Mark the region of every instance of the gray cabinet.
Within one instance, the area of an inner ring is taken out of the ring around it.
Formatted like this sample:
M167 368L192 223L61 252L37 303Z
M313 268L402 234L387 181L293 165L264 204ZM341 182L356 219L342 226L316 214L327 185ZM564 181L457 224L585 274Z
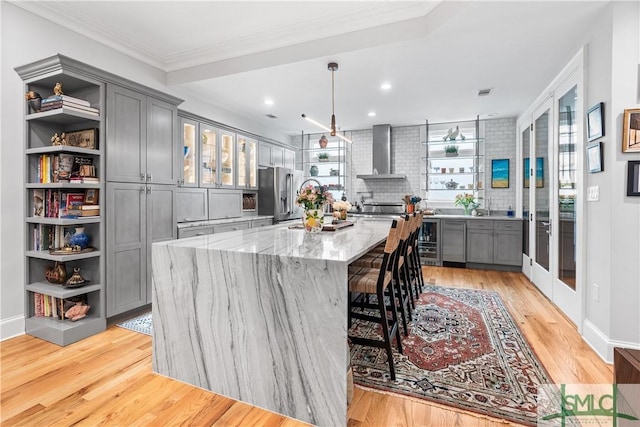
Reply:
M494 239L493 220L476 219L467 221L466 244L466 262L490 264L494 263Z
M199 236L207 235L213 233L213 226L210 225L206 226L197 226L185 228L178 229L178 238L180 239Z
M282 147L277 145L262 141L260 141L259 146L259 157L258 161L260 166L265 167L285 167L285 149Z
M200 168L201 164L200 155L199 128L198 122L184 117L179 117L179 127L178 129L181 134L182 148L178 147L179 153L182 149L182 159L181 176L178 184L183 187L197 187L200 181L199 176Z
M253 220L251 222L251 228L256 228L273 225L273 219L269 218L265 219L261 219Z
M494 223L494 258L493 262L496 264L518 266L522 266L522 222L513 220L505 221L496 220Z
M455 262L459 262L464 263L466 260L466 223L462 220L441 220L442 237L442 261Z
M295 151L287 149L285 149L284 152L284 167L287 168L291 169L295 169Z
M175 186L125 183L107 183L107 316L110 317L151 303L151 246L152 242L174 239L176 238Z
M179 187L176 191L177 217L177 222L183 222L207 220L208 218L208 189L192 188L187 188Z
M230 231L243 230L251 228L251 224L250 221L239 221L235 222L215 225L213 227L213 233L221 233Z
M130 182L134 183L147 182L158 184L175 184L179 181L176 125L177 121L177 106L133 90L108 83L107 88L107 180L114 182Z
M219 190L209 189L208 192L209 219L220 219L240 217L242 216L242 192L238 190Z

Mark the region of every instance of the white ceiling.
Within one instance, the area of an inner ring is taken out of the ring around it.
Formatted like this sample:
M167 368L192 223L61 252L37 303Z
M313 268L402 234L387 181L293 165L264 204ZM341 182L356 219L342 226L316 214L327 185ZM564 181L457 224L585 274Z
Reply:
M339 62L339 69L335 74L337 125L344 130L368 128L374 124L388 123L394 126L430 122L484 118L490 113L500 117L515 116L530 104L584 42L583 35L605 6L607 1L477 1L410 2L390 1L226 1L19 1L17 5L166 71L168 84L216 105L287 133L318 132L318 128L302 119L302 112L328 125L331 112L331 73L327 69L327 62ZM492 88L491 96L476 97L477 89ZM378 87L387 80L393 88L385 93ZM264 105L265 98L273 99L274 106ZM366 116L371 110L377 112L374 118ZM267 118L266 114L276 115L276 119Z

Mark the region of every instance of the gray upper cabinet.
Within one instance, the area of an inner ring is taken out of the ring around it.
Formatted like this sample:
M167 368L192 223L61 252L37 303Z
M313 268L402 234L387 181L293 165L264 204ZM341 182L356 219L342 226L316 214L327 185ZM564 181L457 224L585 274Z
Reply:
M146 95L112 84L107 84L107 180L118 182L146 182L146 150L147 128Z
M183 117L179 117L180 122L179 129L182 133L182 161L181 159L182 167L181 169L182 173L179 183L180 187L195 187L199 186L200 156L199 129L199 125L197 121ZM180 146L178 150L180 154Z
M284 152L284 167L287 168L291 169L295 169L295 151L287 149L285 149Z
M442 261L459 262L464 263L466 260L466 255L465 251L466 245L466 225L465 221L447 220L441 220L442 236Z
M260 141L259 146L259 166L264 167L285 167L285 149L282 147L277 145L262 141Z
M179 178L178 171L178 153L176 141L177 106L114 84L107 84L107 180L114 182L147 182L157 184L176 184Z
M180 175L178 165L180 160L176 142L177 140L177 108L176 106L152 97L147 97L147 132L146 159L147 181L154 184L177 184Z

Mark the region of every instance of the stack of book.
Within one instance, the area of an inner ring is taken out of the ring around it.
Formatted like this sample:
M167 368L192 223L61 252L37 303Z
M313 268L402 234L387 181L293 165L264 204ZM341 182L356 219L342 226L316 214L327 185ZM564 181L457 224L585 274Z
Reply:
M54 95L42 100L41 105L41 112L62 108L85 113L98 116L100 111L96 108L92 107L88 101L66 95Z

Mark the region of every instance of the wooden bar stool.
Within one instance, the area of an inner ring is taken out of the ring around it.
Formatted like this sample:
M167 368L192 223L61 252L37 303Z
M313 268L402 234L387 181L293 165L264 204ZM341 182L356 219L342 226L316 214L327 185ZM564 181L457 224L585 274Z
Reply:
M412 245L413 249L412 258L413 262L412 262L418 281L420 292L422 292L424 287L424 280L419 252L419 237L422 226L424 215L424 211L418 211L416 217L417 215L416 222L414 232L412 239Z
M410 299L411 295L407 286L401 277L401 270L405 268L404 248L409 231L409 223L405 220L398 227L400 230L400 240L398 244L398 255L393 262L389 263L387 268L392 274L393 284L398 301L396 307L399 309L405 336L409 336L409 329L407 320L412 320ZM370 252L355 260L349 267L350 272L364 271L362 269L366 268L376 270L380 269L384 256L384 246L381 252L377 247Z
M407 251L407 261L409 273L411 277L410 281L414 288L416 300L422 291L421 274L418 246L417 247L418 237L422 221L422 212L416 212L411 216L410 221L411 225L410 226L411 229Z
M379 323L382 327L383 341L349 335L349 339L355 344L382 348L386 350L389 365L391 381L396 379L393 359L392 340L395 335L398 352L403 353L400 334L398 327L398 316L395 302L396 298L393 286L390 286L393 280L392 273L389 268L389 264L396 262L401 229L404 224L404 219L393 221L386 241L382 263L378 269L354 267L350 269L348 286L349 290L349 314L350 318L355 318L371 322ZM371 311L375 310L379 311L380 316L367 313L361 310L354 310L354 308L361 308ZM360 298L375 294L377 301L369 304L368 298ZM351 296L354 292L360 294L359 298L352 301ZM385 300L385 294L388 294L388 305Z

